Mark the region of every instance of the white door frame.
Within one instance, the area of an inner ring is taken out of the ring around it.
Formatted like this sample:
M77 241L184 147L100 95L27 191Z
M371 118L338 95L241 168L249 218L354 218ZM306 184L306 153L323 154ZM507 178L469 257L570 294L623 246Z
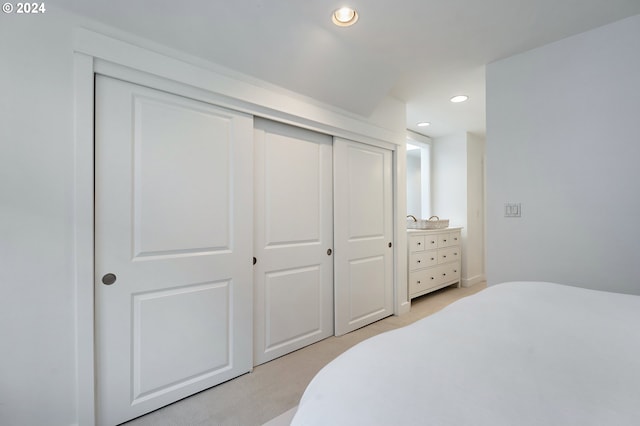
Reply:
M80 425L95 425L94 324L94 121L94 75L98 73L144 85L159 88L224 107L304 128L390 149L394 152L394 230L395 258L394 271L395 293L394 314L399 315L409 311L410 303L407 296L406 247L405 219L406 209L405 134L384 129L339 111L258 84L242 76L228 77L229 73L213 64L168 49L162 54L85 29L77 28L74 35L73 75L74 105L74 216L73 256L74 260L76 360L76 417ZM145 45L145 41L139 38L139 45Z

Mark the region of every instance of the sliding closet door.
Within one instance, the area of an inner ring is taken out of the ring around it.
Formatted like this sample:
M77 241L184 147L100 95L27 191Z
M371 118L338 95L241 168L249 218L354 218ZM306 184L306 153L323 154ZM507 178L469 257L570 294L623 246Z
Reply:
M333 335L333 255L332 148L332 137L266 120L255 119L255 196L254 241L256 264L254 268L254 284L255 292L254 363L257 365Z
M335 335L341 335L393 314L393 225L392 172L392 151L346 140L334 138L335 236Z
M252 366L251 348L252 342L252 146L253 126L251 117L190 99L105 77L96 78L95 186L95 250L96 360L98 425L115 425L249 371Z

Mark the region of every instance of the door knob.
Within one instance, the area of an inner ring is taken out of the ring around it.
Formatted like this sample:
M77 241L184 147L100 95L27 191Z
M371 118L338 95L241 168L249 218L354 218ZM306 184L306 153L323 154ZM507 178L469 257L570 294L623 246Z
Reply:
M332 249L328 249L327 251L327 255L329 255L329 257L332 253Z
M390 241L388 244L388 247L392 247L392 243Z
M111 285L115 283L117 278L115 274L111 273L106 273L102 278L102 283L106 285Z

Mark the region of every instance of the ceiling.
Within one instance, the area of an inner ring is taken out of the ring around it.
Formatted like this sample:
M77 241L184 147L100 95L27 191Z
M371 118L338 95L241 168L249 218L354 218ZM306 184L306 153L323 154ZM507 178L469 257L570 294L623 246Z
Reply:
M428 136L437 137L462 131L485 135L485 64L630 16L640 13L640 0L355 0L137 0L56 0L60 7L169 47L173 48L365 117L371 114L381 100L389 95L407 103L407 128ZM347 28L336 27L331 21L332 10L345 5L357 8L360 18L354 26ZM466 103L454 104L448 100L456 94L467 94L470 98ZM424 128L415 127L418 121L432 122L431 126Z

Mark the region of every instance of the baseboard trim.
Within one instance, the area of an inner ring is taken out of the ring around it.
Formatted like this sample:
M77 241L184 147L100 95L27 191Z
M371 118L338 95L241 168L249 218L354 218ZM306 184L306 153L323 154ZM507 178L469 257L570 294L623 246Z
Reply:
M411 308L411 303L410 301L406 301L402 303L401 304L398 311L393 313L396 316L400 316L405 314L409 312Z
M463 278L461 283L462 287L470 287L481 282L486 281L486 278L484 274L479 274L475 276L470 278Z

